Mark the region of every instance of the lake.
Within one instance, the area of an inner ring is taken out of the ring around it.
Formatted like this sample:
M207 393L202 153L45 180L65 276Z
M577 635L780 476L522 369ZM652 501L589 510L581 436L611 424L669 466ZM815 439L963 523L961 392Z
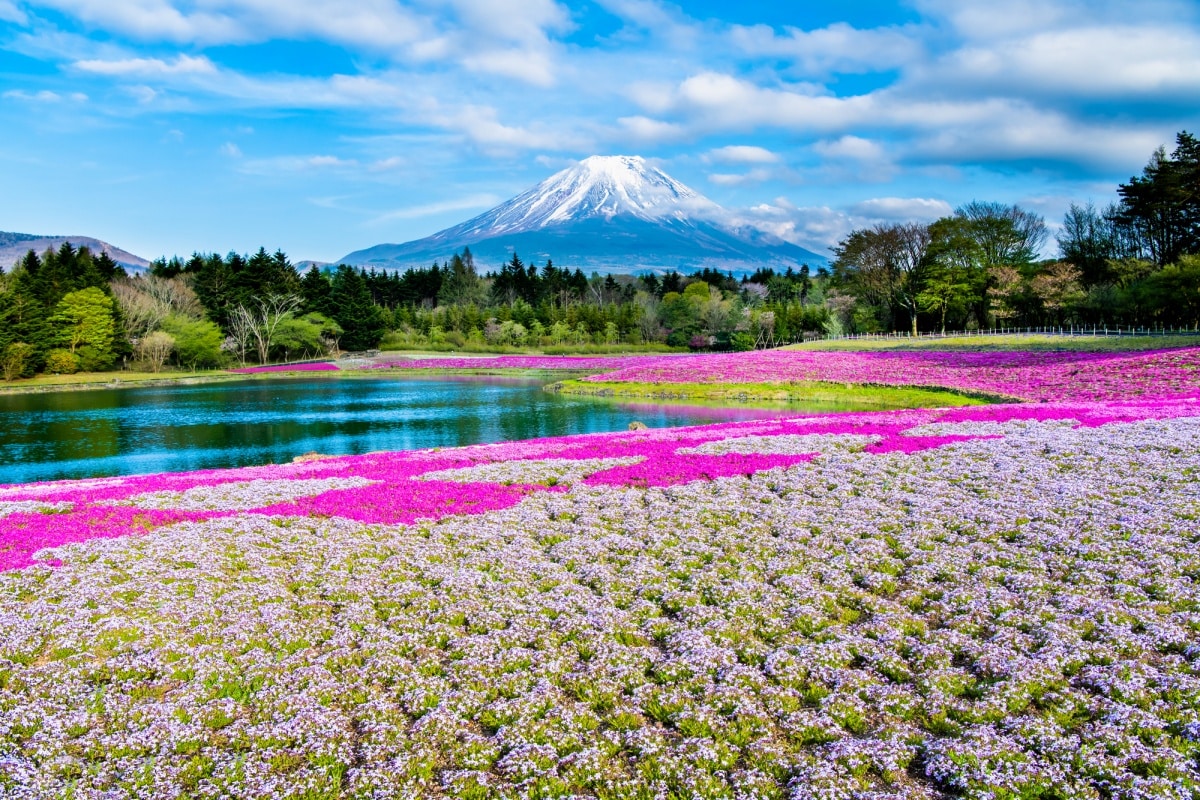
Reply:
M451 446L562 435L625 430L635 418L652 427L689 425L773 416L781 411L749 408L732 409L623 403L605 399L560 395L542 391L542 381L480 378L366 378L306 377L183 385L134 387L0 396L0 483L6 483L282 463L309 452L337 455Z

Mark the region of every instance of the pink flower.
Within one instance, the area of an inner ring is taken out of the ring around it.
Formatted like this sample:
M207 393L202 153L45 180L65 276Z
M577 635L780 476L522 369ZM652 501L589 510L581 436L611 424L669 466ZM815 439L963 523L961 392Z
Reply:
M313 362L311 363L289 364L266 366L251 367L229 370L230 373L247 374L283 372L339 371L339 367L335 364L328 362Z

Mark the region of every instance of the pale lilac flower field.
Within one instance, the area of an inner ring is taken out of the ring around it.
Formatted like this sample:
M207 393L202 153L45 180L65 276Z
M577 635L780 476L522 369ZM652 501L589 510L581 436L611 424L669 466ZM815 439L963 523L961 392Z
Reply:
M1025 386L1059 394L1056 402L789 418L344 458L232 470L0 487L0 796L17 798L218 797L989 798L1198 798L1200 787L1200 391L1190 350L1126 362L1094 360L1059 378L1023 363ZM741 369L759 375L781 363L751 358ZM1158 377L1128 388L1113 375Z

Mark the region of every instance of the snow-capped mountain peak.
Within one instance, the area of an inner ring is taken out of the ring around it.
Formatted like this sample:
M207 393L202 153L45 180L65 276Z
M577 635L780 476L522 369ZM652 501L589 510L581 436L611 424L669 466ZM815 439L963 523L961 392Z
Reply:
M515 230L535 230L567 222L597 217L608 219L621 215L649 221L670 217L681 219L710 217L720 211L719 206L646 162L640 156L592 156L556 174L509 201L466 224L473 233L502 233Z
M764 266L774 269L825 264L827 258L742 223L738 217L636 156L592 156L554 175L508 201L469 220L419 240L398 244L382 244L348 254L340 262L388 269L428 264L469 246L477 262L489 269L508 261L516 252L533 262L547 260L588 271L632 272L647 270L718 268L723 271L751 272Z

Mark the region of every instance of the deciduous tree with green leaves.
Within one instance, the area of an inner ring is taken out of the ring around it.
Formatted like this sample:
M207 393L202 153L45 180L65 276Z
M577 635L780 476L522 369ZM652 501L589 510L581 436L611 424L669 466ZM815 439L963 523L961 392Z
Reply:
M58 303L49 321L52 328L54 341L80 358L80 367L88 370L105 369L112 365L115 355L113 348L116 332L112 298L98 288L90 287L67 293Z

